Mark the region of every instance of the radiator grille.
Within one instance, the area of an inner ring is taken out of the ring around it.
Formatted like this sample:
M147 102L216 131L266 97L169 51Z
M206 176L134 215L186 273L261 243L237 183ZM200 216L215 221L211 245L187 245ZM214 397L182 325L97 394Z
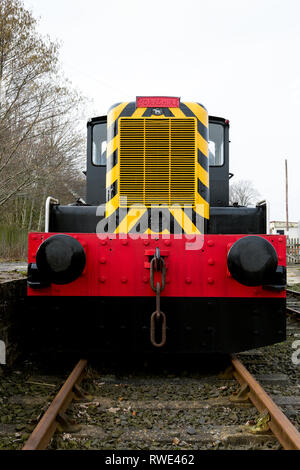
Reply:
M120 200L120 205L124 205L123 197L127 197L127 206L134 204L147 206L164 204L169 205L176 204L194 206L195 194L196 132L196 118L120 118L120 144L119 148L120 162L119 188Z

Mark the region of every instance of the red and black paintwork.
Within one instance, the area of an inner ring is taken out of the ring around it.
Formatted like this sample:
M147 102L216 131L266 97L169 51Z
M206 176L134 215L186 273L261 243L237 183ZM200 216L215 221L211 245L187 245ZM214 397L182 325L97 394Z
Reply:
M33 296L49 296L53 295L66 296L137 297L153 297L153 292L150 285L150 260L154 255L157 246L160 250L161 256L165 259L166 269L166 285L161 297L197 297L201 298L210 297L222 298L226 297L239 298L285 298L285 291L276 292L266 289L262 286L253 287L245 286L233 279L227 268L227 255L232 245L238 240L247 235L207 235L183 236L177 240L175 235L169 235L165 239L160 236L153 238L149 235L131 235L81 234L75 233L69 235L77 240L84 248L86 259L85 267L80 277L71 283L62 285L52 284L48 287L36 290L28 287L28 295ZM29 235L29 248L28 259L29 263L36 263L36 254L41 243L57 233L35 233ZM279 265L284 265L285 259L285 236L262 235L261 237L271 242L277 253Z
M81 276L73 282L63 285L52 284L39 290L28 287L28 292L36 306L44 304L55 306L49 325L59 322L75 321L81 319L84 311L84 321L81 325L78 339L82 345L88 336L88 344L97 344L100 350L109 352L126 350L134 352L155 350L150 341L150 316L155 308L155 299L150 284L150 260L158 246L166 265L166 286L161 295L161 307L167 316L167 341L162 351L169 352L235 352L283 341L285 337L285 290L276 291L262 286L245 286L233 279L227 267L227 256L231 246L246 235L214 235L182 236L181 240L172 235L165 239L146 235L131 237L100 234L76 234L70 234L84 247L86 264ZM29 234L29 263L35 263L37 251L42 242L56 234L50 233ZM279 265L285 265L285 236L261 235L270 242L276 251ZM86 330L85 321L89 325Z

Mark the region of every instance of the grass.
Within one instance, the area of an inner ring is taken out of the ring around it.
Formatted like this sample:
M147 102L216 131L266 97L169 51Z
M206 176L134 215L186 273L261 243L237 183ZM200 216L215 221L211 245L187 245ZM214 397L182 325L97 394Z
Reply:
M9 260L11 261L24 260L27 258L28 232L27 230L14 226L0 225L0 260L6 261Z

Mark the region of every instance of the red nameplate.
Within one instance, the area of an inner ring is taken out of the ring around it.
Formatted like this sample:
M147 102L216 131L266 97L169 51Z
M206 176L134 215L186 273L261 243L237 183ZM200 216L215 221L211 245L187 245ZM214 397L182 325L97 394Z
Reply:
M136 104L137 108L139 108L160 107L158 108L164 107L179 108L180 98L176 97L137 97L136 100Z

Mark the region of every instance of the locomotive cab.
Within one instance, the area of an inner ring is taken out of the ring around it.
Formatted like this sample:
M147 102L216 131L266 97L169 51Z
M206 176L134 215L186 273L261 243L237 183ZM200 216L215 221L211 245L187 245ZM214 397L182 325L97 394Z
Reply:
M219 117L209 116L209 162L210 216L208 232L213 234L224 233L249 233L254 234L267 233L267 209L265 201L255 208L229 206L229 181L233 174L229 172L229 121ZM106 203L106 156L107 134L107 116L90 119L87 126L87 171L86 200L87 204L93 206Z
M219 117L209 116L209 172L210 202L211 206L217 206L224 207L229 205L229 121ZM90 205L95 205L104 204L106 200L106 190L105 186L106 178L106 157L107 135L107 116L103 116L90 119L87 125L87 168L86 175L87 179L86 194L86 202Z

